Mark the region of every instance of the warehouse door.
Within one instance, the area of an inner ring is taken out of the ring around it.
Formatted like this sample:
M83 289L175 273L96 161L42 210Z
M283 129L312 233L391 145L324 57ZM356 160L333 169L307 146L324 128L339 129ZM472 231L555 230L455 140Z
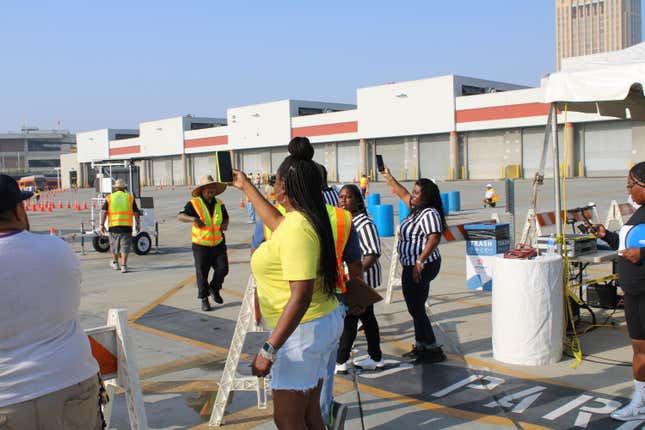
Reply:
M281 164L284 160L289 154L286 146L279 148L275 148L271 149L271 174L275 174Z
M153 180L155 185L171 185L172 171L172 167L170 159L166 158L159 158L157 159L153 159Z
M405 156L404 137L393 138L376 139L376 154L382 155L385 166L390 169L393 176L399 180L405 180L414 173L405 171ZM378 175L378 180L385 180L382 176Z
M262 165L262 152L267 151L269 149L261 151L253 150L245 151L243 154L243 170L246 174L253 173L254 176L263 172Z
M360 167L359 147L357 141L352 142L342 143L337 143L337 150L336 154L337 158L337 176L339 182L351 182L356 178Z
M468 178L484 180L500 178L502 175L502 170L504 162L504 133L501 129L500 130L484 131L470 132L467 137L468 159Z
M448 134L432 135L420 136L419 141L420 177L442 180L447 180L450 166L450 143ZM460 172L455 172L456 177L459 177Z
M215 177L216 171L216 163L214 155L202 154L200 155L193 155L193 171L192 175L193 183L199 184L200 180L203 176L210 175Z
M529 179L533 178L539 167L544 143L546 127L533 127L522 129L522 167L523 177ZM547 155L544 166L544 173L546 178L553 178L552 140L550 139L548 144ZM559 126L558 135L560 161L562 164L564 153L564 137L563 128Z
M593 177L627 176L632 155L632 135L631 124L626 121L617 122L589 123L585 124L585 160L586 176Z
M183 164L181 157L173 157L172 160L173 182L173 185L184 185Z

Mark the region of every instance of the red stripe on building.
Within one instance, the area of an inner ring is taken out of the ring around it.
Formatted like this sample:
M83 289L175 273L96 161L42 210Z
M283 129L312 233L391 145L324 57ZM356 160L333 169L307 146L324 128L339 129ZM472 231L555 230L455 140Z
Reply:
M497 120L548 115L550 105L542 103L527 103L521 104L479 108L460 110L456 112L456 123Z
M228 138L227 134L222 136L219 136L203 138L194 139L186 140L184 142L184 148L192 148L209 146L224 145L228 144Z
M110 156L121 155L139 153L140 151L140 145L134 145L132 146L120 147L114 148L110 148Z
M301 136L309 136L307 137L346 133L354 133L358 132L358 125L357 121L347 122L321 125L292 128L292 137Z

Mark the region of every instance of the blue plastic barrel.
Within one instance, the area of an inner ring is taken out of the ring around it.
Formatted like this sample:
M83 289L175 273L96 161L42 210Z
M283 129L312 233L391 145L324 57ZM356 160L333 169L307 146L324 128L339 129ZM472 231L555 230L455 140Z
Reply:
M369 193L367 197L367 210L370 215L375 215L374 211L374 207L380 205L381 202L380 198L380 194L376 193Z
M450 211L450 207L449 202L448 193L440 193L440 195L444 211L444 216L445 216L449 215Z
M410 210L404 202L403 200L399 200L399 216L398 214L399 220L399 224L409 215L410 211Z
M374 217L374 221L378 232L380 237L390 237L394 236L394 226L393 205L386 204L388 205L379 205L373 206Z
M447 193L448 197L450 213L459 212L460 210L460 192L458 191L452 191Z

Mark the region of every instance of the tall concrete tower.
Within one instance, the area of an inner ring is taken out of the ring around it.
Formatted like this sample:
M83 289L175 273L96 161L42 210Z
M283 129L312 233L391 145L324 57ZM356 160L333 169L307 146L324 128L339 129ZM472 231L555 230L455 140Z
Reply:
M557 69L560 70L562 58L592 54L623 49L641 42L641 0L555 0L556 18L556 39Z

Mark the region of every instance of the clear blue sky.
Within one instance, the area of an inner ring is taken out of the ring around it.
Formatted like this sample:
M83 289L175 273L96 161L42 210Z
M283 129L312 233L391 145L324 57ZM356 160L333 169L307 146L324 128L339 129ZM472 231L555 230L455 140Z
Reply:
M0 132L19 129L25 123L42 128L55 128L57 121L74 132L102 128L135 128L139 122L190 113L200 116L225 117L226 108L287 98L355 103L355 88L447 74L456 74L537 86L541 76L555 69L554 0L378 1L331 1L319 2L186 0L182 1L71 1L2 0L0 7Z

